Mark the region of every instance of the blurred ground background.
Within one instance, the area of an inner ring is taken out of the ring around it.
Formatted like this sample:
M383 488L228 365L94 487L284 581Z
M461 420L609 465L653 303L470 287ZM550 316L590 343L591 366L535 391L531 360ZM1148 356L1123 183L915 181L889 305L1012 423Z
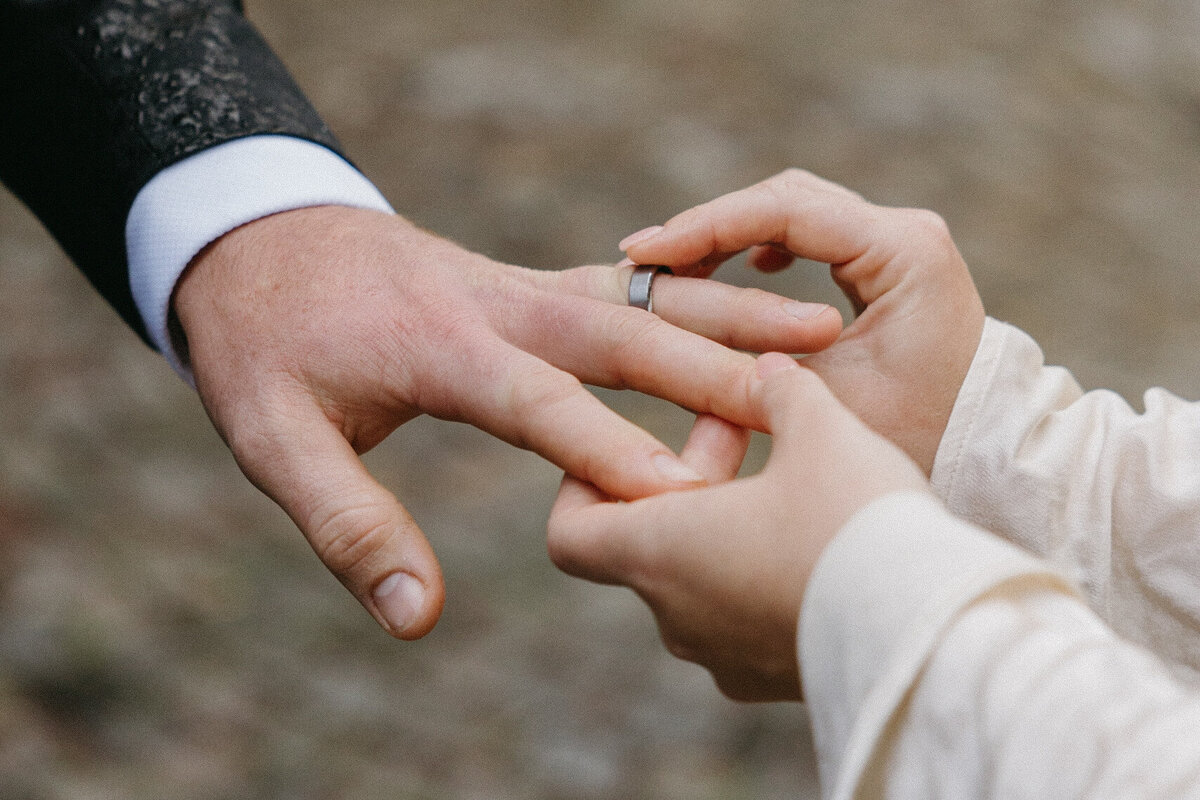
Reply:
M18 201L0 195L0 797L21 800L69 798L772 798L811 796L813 778L802 708L736 706L720 697L703 671L663 654L651 618L628 592L579 584L556 574L544 554L543 525L559 475L552 467L464 427L418 419L368 457L378 476L405 499L442 556L450 597L442 623L428 639L410 645L389 640L322 568L284 516L244 481L188 390L96 298ZM399 209L426 226L497 258L547 269L615 259L620 237L703 200L798 164L885 203L932 207L948 218L992 314L1024 326L1089 386L1111 386L1134 400L1152 383L1200 397L1200 225L1200 6L1192 0L806 2L799 0L523 0L427 3L392 0L251 0L249 10L353 155ZM717 275L805 298L837 299L821 267L803 265L763 280L731 265ZM677 444L689 425L685 414L655 401L605 394L622 411Z

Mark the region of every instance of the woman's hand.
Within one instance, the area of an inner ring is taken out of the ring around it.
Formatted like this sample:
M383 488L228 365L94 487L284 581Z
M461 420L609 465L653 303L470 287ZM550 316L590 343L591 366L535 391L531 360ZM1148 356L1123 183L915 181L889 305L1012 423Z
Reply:
M631 502L619 502L590 485L567 475L549 521L549 550L554 563L567 573L594 581L629 586L643 598L655 614L664 643L674 655L709 668L722 692L738 700L799 699L801 693L796 652L796 632L800 607L809 576L826 546L855 511L888 492L928 487L919 469L906 455L865 426L833 396L817 376L787 356L777 353L761 356L743 382L745 404L757 418L754 424L774 435L772 453L762 473L734 480L746 451L749 432L713 416L699 416L681 458L710 482L710 487L668 493Z
M708 274L730 256L750 248L750 263L765 271L784 269L797 256L831 264L831 274L859 314L832 347L806 359L805 364L821 376L837 396L867 423L907 451L928 474L958 394L981 338L985 312L966 266L941 218L929 211L877 207L847 189L800 170L790 170L682 213L662 226L637 233L621 243L636 263L665 265L694 274Z

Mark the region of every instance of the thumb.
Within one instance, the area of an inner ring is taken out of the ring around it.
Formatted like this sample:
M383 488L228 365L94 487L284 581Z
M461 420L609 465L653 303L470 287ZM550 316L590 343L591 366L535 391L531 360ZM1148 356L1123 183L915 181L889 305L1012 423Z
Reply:
M852 512L875 497L887 492L902 490L928 491L928 482L914 462L896 446L871 429L840 402L817 374L810 369L801 367L790 357L777 352L759 356L755 365L756 378L751 387L751 404L761 417L763 426L775 438L770 459L784 465L793 478L805 476L801 483L827 495L825 507L841 524Z
M241 437L231 437L230 446L244 474L290 516L325 565L391 635L403 639L418 639L434 628L444 604L444 584L439 564L418 526L394 496L372 477L345 438L316 405L302 400Z
M821 379L811 370L802 368L792 356L776 352L760 355L755 362L755 369L750 390L750 401L762 429L781 442L789 439L798 431L811 432L816 419L829 411L823 407L823 400L836 401Z

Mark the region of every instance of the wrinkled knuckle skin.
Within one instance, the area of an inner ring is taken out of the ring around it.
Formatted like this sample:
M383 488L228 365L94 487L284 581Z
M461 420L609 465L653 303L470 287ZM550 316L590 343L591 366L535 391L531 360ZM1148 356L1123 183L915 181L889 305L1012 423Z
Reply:
M343 509L333 513L317 525L312 536L313 547L320 559L343 583L352 584L361 581L367 577L361 574L364 567L372 561L376 555L385 549L394 530L391 519L377 507L366 506Z
M263 415L259 408L243 410L239 408L233 416L236 421L234 425L220 429L220 434L243 473L255 486L265 491L271 471L286 450L285 434L276 430L273 424L261 422Z

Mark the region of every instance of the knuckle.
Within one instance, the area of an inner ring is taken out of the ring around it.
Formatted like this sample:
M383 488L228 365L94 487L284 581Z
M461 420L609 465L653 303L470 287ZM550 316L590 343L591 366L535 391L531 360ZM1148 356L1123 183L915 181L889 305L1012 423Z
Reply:
M809 171L796 167L792 167L784 170L761 184L764 188L771 192L775 199L791 203L802 197L811 198L827 193L831 184Z
M904 226L911 237L929 246L940 248L952 241L948 224L942 216L936 212L926 209L908 209L904 212Z
M813 202L814 196L813 188L810 180L812 176L805 171L793 168L758 185L759 191L766 196L764 200L770 205L783 210L777 223L778 227L771 239L778 242L786 242L788 237L789 219L794 213L798 204L807 204Z
M913 255L917 257L920 270L928 275L942 275L962 267L957 248L946 220L939 214L931 210L923 209L905 209L901 211L900 234Z
M768 180L790 188L798 188L803 185L808 184L815 176L810 172L801 168L795 167L788 167Z
M393 531L391 515L384 509L372 503L341 508L317 519L311 537L312 546L323 563L343 582L354 582L362 571L387 545Z
M698 221L702 221L706 219L708 215L707 204L702 204L687 209L678 213L669 220L667 225L686 229L694 226Z
M534 367L519 375L514 375L508 382L506 406L515 418L524 418L531 414L543 414L549 409L569 401L582 389L582 384L577 378L547 364Z
M583 561L577 541L562 522L552 519L548 525L547 540L547 553L553 565L565 573L572 575L579 575Z
M421 413L426 413L438 418L460 420L469 417L478 402L485 397L489 398L504 384L503 377L506 372L494 332L475 322L462 320L437 330L438 352L436 356L431 352L421 356L416 367L410 370L407 377L410 387L405 405ZM444 353L453 353L452 369L448 368Z
M710 669L714 684L723 695L734 702L751 702L764 699L760 694L747 685L747 680L744 676L725 669Z
M673 631L664 628L660 634L665 648L669 654L678 659L692 663L701 663L701 657L699 649L687 638Z
M221 429L221 436L243 470L252 481L260 462L269 461L277 438L268 433L265 426L253 423L244 415L238 415L239 422Z
M794 198L800 188L793 179L780 175L767 180L750 187L749 191L761 195L763 200L779 204L789 204Z
M244 474L257 486L262 478L283 458L296 426L302 424L294 407L287 403L260 399L238 403L228 414L228 423L220 425L220 434Z

